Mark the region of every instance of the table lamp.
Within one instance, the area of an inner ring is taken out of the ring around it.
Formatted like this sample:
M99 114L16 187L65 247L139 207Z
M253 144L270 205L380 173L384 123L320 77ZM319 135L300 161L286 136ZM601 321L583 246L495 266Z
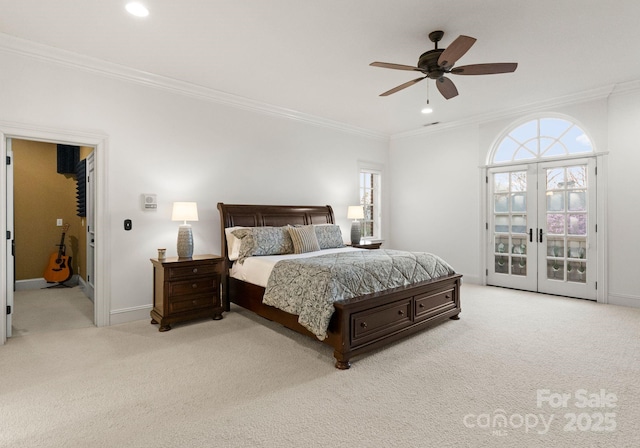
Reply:
M358 220L364 218L364 213L363 208L360 204L356 206L349 206L348 209L347 219L353 219L351 229L351 244L359 244L361 239L361 224Z
M191 258L193 254L193 238L191 225L186 222L189 221L198 221L197 204L196 202L173 202L172 221L184 221L179 227L177 243L177 253L179 258Z

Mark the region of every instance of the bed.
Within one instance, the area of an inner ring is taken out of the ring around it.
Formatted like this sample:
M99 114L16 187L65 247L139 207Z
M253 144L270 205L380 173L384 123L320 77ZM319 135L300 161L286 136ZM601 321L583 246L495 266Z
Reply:
M441 277L363 295L332 303L333 310L322 342L333 347L336 369L349 369L354 356L385 346L392 342L450 319L457 319L460 312L460 295L461 275L451 271ZM229 253L227 229L244 228L322 225L330 225L335 223L332 206L298 206L231 204L218 203L221 222L221 250L225 260L225 275L223 279L223 299L227 312L233 303L297 332L316 338L319 337L300 323L298 315L264 304L265 287L232 277L229 273L237 259Z

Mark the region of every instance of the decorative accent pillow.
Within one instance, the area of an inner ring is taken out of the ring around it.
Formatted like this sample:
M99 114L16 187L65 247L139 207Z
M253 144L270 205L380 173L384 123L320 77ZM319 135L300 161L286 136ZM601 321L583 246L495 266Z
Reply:
M293 243L286 227L254 227L252 228L234 230L232 233L235 237L241 240L241 248L240 246L238 261L242 264L247 257L254 256L289 254L293 253Z
M313 225L307 225L305 226L297 226L295 227L289 226L288 230L292 240L294 251L294 253L298 254L310 252L319 251L320 248Z
M319 225L314 225L316 236L321 250L322 249L339 248L345 246L341 230L339 226L334 224L323 224Z

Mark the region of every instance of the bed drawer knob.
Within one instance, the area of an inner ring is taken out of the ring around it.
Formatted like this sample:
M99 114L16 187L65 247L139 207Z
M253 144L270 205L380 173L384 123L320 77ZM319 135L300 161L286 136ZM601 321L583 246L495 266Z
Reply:
M405 315L403 314L405 314L403 310L399 310L398 313L398 315L403 316Z
M198 272L198 268L193 268L192 272L194 273L194 274Z
M366 322L361 322L360 326L362 327L360 328L366 329L367 327L367 326Z
M426 306L422 303L420 303L419 305L419 309L420 307L421 309L425 307Z
M451 299L451 296L448 294L446 294L445 297L447 299Z
M198 287L197 283L193 283L192 286L193 289L196 289Z

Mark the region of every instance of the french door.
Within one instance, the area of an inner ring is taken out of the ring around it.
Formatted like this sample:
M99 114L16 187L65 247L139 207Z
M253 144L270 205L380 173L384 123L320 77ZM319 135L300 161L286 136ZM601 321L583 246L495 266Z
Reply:
M596 167L595 158L550 162L543 162L500 168L488 169L489 219L488 225L489 239L487 266L487 284L594 300L596 299L596 190Z

